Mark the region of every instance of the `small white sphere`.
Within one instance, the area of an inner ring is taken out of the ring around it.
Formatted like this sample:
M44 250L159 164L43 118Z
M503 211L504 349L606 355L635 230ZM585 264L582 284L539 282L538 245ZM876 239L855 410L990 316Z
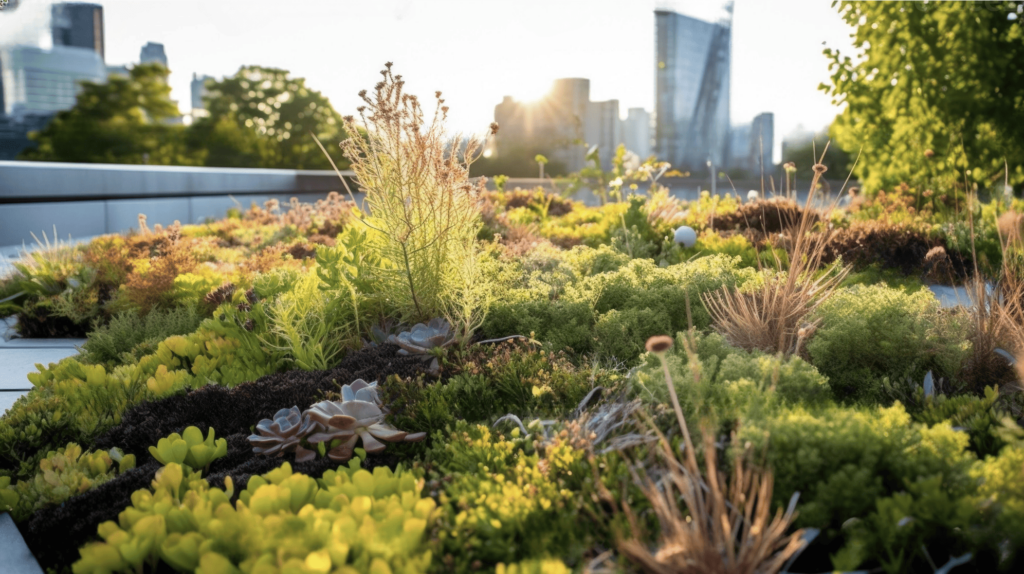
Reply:
M686 248L689 248L695 246L697 239L697 235L694 229L688 226L680 226L675 232L674 238L676 243L681 245Z
M750 190L747 195L747 200L749 201L753 201L758 199L759 197L759 192L755 190Z

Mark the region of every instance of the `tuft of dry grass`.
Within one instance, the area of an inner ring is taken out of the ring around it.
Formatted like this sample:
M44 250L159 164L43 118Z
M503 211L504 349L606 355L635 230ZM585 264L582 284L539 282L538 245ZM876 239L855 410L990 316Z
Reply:
M967 284L969 303L967 311L969 326L968 340L971 344L971 352L966 358L959 375L970 393L981 395L985 386L996 384L1015 392L1024 390L1024 321L1024 271L1021 264L1022 250L1017 226L1019 221L1014 215L1013 226L1007 226L1001 217L999 227L1002 250L1002 270L992 289L977 270ZM1007 353L1013 357L1014 361L1008 361ZM972 223L972 241L974 232Z
M619 541L618 550L644 571L653 574L773 574L780 571L807 544L802 529L786 534L795 517L796 495L784 512L780 507L772 514L773 475L770 471L745 465L745 456L737 458L731 474L721 473L717 466L715 442L711 432L703 431L704 465L698 463L693 445L669 375L666 368L667 383L684 439L684 460L680 461L667 439L659 433L660 452L664 465L661 480L653 480L649 471L643 482L643 490L659 522L661 529L658 547L653 553L636 535L639 530L637 518L625 502L623 508L634 532L631 538ZM671 339L654 337L648 343L648 348L666 365L664 355L671 343Z
M785 274L768 273L760 286L749 292L726 288L703 296L705 304L713 318L713 327L734 346L750 350L756 349L771 353L795 354L814 326L803 323L806 317L831 295L848 273L849 266L827 273L818 273L824 261L831 233L827 230L814 232L813 227L821 218L812 207L813 192L825 168L817 164L811 185L811 189L797 225L791 229L789 263ZM776 256L777 264L782 267Z

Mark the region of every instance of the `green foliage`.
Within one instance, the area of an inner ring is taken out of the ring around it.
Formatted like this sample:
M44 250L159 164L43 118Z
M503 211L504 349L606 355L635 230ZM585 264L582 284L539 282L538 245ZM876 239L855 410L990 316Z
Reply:
M166 124L165 120L179 115L176 105L170 98L171 88L167 81L169 71L160 64L138 64L131 69L127 78L112 74L105 83L83 82L74 108L59 113L45 129L31 136L39 147L22 152L22 159L84 163L109 163L175 165L197 165L198 159L194 153L186 148L184 140L185 127Z
M868 286L857 285L837 292L820 306L815 315L822 322L806 347L812 363L827 377L837 399L868 402L885 400L883 379L920 381L928 370L933 370L937 376L948 377L954 373L967 347L965 340L958 340L957 333L937 333L934 328L937 320L938 303L929 291L923 290L912 294L880 285Z
M694 334L692 343L688 343L686 333L679 333L671 350L665 356L684 415L692 422L712 421L728 425L737 420L761 419L785 404L823 405L829 403L830 391L826 379L812 366L798 357L784 357L769 355L759 351L747 351L730 346L720 334ZM669 395L661 363L655 355L647 354L633 381L641 389L640 398L652 398L659 404L668 404ZM692 356L685 351L689 345Z
M797 526L810 526L823 529L824 547L837 550L842 525L851 518L864 518L876 508L876 500L897 493L917 480L939 477L942 490L950 496L959 497L969 493L972 484L967 475L974 457L967 452L968 434L954 431L947 422L930 427L913 422L902 406L897 404L889 408L857 409L831 406L815 412L799 407L784 411L763 421L752 421L740 431L740 444L749 439L758 448L767 447L767 456L774 473L776 504L784 504L793 492L801 492Z
M333 367L344 346L353 346L358 340L358 311L359 295L355 292L343 293L321 289L321 278L311 271L297 281L291 290L278 295L265 306L268 317L268 333L261 339L269 346L287 354L288 358L297 368L305 370L324 370Z
M323 573L333 571L360 573L391 572L409 574L426 572L432 556L423 539L437 513L433 499L420 497L420 486L410 472L378 467L371 473L358 467L361 461L355 457L349 466L325 472L321 479L293 473L288 463L264 475L252 477L233 505L234 486L229 476L225 481L226 490L212 488L195 474L191 475L174 462L160 470L151 488L134 492L131 506L119 515L118 523L104 522L97 530L104 541L86 544L81 550L82 558L72 566L74 573L133 572L162 562L179 571L230 573L238 571Z
M562 440L556 439L546 447L542 456L516 428L509 437L495 436L487 427L460 423L451 429L447 439L439 432L429 458L435 463L433 477L441 494L441 511L437 541L439 558L448 572L465 572L526 559L537 559L555 555L574 563L585 549L589 529L578 521L582 502L576 491L589 472L585 465L585 452L574 448Z
M1014 127L1024 121L1024 74L1005 72L1024 58L1024 26L1019 18L1008 18L1016 12L1016 2L930 2L843 2L839 3L839 13L855 30L853 55L840 54L838 50L826 49L832 75L831 85L821 87L838 103L846 106L831 128L838 144L846 149L863 151L854 174L868 190L889 189L902 182L921 183L941 193L963 186L965 175L970 185L989 187L1003 183L1004 162L1008 162L1010 183L1017 186L1024 182L1024 139Z
M199 428L191 425L185 429L181 435L174 433L165 438L161 438L156 446L149 446L149 452L157 461L166 466L171 463L183 464L189 469L208 471L210 463L227 455L227 442L225 438L215 439L215 432L213 428L209 429L207 437L204 439Z
M188 135L191 146L204 152L205 165L228 167L255 167L293 169L331 169L331 164L310 134L314 134L329 150L336 150L339 142L346 137L339 114L333 109L328 99L318 91L308 87L304 78L295 78L286 70L256 66L244 66L233 76L208 82L205 103L209 116L199 120L191 127Z
M65 359L27 375L35 388L17 402L0 420L0 467L13 469L21 476L32 476L43 454L69 442L88 445L95 436L120 422L122 412L144 400L166 396L188 387L197 388L211 382L233 386L275 371L282 365L282 354L264 350L254 334L233 323L207 320L199 331L185 336L172 336L158 344L156 350L135 363L118 366L109 370L105 366L84 364L75 358Z
M921 392L924 407L920 412L914 413L914 420L930 425L946 423L966 431L970 435L972 449L980 456L997 454L1005 444L996 431L1000 428L1000 422L1006 415L995 406L999 396L998 387L985 387L983 398L972 395L962 395L948 398L944 393L934 397L923 398L923 388Z
M727 286L736 286L754 278L755 270L739 268L737 259L719 255L701 258L672 266L660 267L648 259L621 260L610 254L610 248L596 250L576 249L568 256L569 275L557 291L564 291L557 300L549 301L544 291L536 290L526 295L527 301L503 301L491 306L483 331L490 336L529 334L559 350L568 347L580 353L593 351L629 363L638 359L649 336L686 330L691 319L695 328L706 329L712 320L702 301L702 294Z
M381 387L382 399L390 411L389 422L409 432L434 432L461 420L473 422L488 421L510 413L520 416L559 417L571 412L595 385L611 389L619 380L619 375L603 369L586 370L576 366L563 354L536 350L533 346L512 341L491 347L476 348L462 363L461 371L454 374L444 383L429 384L419 381L389 383Z
M110 365L133 362L139 358L154 351L160 342L173 335L186 335L197 330L202 320L201 316L195 306L182 306L168 309L155 309L144 317L140 317L138 313L129 311L117 313L107 325L97 325L83 345L84 353L82 358L83 362L96 363Z
M39 472L30 479L21 481L5 490L5 485L0 481L0 506L6 501L13 509L12 515L17 522L25 521L36 511L46 506L57 504L110 480L118 474L135 467L135 455L122 455L117 449L110 451L84 452L78 444L70 443L65 447L49 453L39 462Z

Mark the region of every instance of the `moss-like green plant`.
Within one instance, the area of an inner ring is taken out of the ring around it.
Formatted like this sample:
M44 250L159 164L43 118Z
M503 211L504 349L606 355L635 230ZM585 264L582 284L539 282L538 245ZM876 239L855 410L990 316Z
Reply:
M208 470L211 463L227 454L227 442L225 438L215 439L215 429L210 428L205 440L200 429L194 426L190 426L185 429L181 435L174 433L165 438L161 438L156 446L149 447L150 454L159 462L164 465L172 463L183 464L195 470Z
M121 312L114 316L108 324L98 326L91 332L83 346L85 352L84 361L111 365L133 362L142 356L154 351L160 342L173 335L187 335L196 331L202 321L202 317L194 306L182 306L165 310L156 308L144 317L133 311Z
M883 400L883 377L895 381L909 380L920 381L928 370L933 370L937 376L949 377L959 365L968 345L964 339L957 340L957 333L937 333L935 327L938 320L938 303L929 291L910 293L880 285L870 286L856 286L838 291L820 307L814 318L821 323L806 348L813 364L828 378L837 399L869 402Z
M815 411L799 408L788 409L760 421L751 420L740 430L739 445L749 439L756 447L767 448L768 462L775 473L775 493L801 492L797 526L822 528L822 543L816 547L823 552L835 552L842 544L842 525L852 518L864 518L876 508L876 500L904 490L909 483L924 477L941 477L941 489L950 496L959 497L971 492L975 486L968 474L976 458L967 450L969 439L967 433L955 431L947 422L931 427L913 422L903 407L898 404L889 408L847 408L835 406ZM777 494L775 503L784 504L786 494Z
M547 445L542 455L531 445L532 441L515 429L510 436L499 436L486 427L461 423L454 427L446 440L436 440L430 459L436 461L436 475L445 501L440 518L440 552L449 562L445 570L452 572L471 572L474 562L488 566L556 555L569 560L575 560L584 549L588 534L588 528L581 528L578 518L583 501L576 492L588 474L584 451L575 449L565 440L557 438Z

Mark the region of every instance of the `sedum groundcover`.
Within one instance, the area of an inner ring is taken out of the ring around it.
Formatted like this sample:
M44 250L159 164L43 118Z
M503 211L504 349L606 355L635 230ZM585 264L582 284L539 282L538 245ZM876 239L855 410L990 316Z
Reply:
M591 207L542 190L487 190L468 173L479 147L453 148L442 124L448 109L438 92L431 120L388 67L357 117L346 118L348 132L362 134L342 144L366 198L360 206L336 193L314 205L268 203L199 225L153 226L79 245L52 244L25 257L0 285L0 313L17 315L23 336L89 335L79 354L31 374L33 389L0 419L0 508L10 512L40 565L55 572L740 572L1014 572L1024 563L1024 432L1016 358L1024 349L1018 203L973 203L967 211L909 209L912 189L861 197L840 209L812 193L806 206L784 197L709 196L681 203L658 181L670 167L620 150L610 172L595 166L569 178L569 188L590 187L603 202ZM960 284L973 296L960 308L942 309L925 285ZM696 243L674 241L681 225L696 231Z

